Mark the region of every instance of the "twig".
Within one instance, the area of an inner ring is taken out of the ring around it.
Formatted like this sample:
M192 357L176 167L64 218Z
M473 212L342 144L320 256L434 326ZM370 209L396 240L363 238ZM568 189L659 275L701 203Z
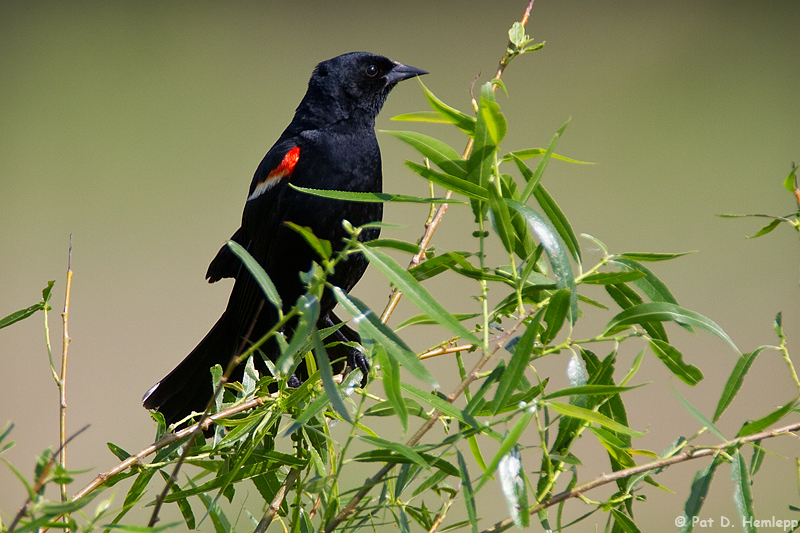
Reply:
M485 353L483 358L476 364L463 382L445 399L449 403L454 403L469 385L479 378L481 370L492 358L509 341L519 328L539 308L535 309L520 319L512 328L508 329L491 352ZM373 476L365 481L361 488L348 503L321 531L328 532L334 531L343 520L353 513L360 502L376 484L380 482L396 465L390 463L386 465ZM409 448L418 444L426 433L432 429L443 413L436 409L412 438L406 444Z
M419 242L419 252L413 256L407 268L410 269L421 264L422 260L435 232L444 216L448 208L448 203L442 203L438 208L432 220L425 224L425 230ZM392 292L389 300L381 316L381 322L387 323L391 315L402 297L402 292L395 288ZM498 69L495 75L496 80L501 78L510 59L507 53L499 62ZM530 0L520 22L522 26L526 25L529 18L533 6L534 0ZM474 143L474 139L470 138L466 146L462 155L462 159L468 159L471 153ZM445 193L444 198L448 199L452 197L453 192L449 190ZM492 90L496 91L498 86L493 84ZM798 198L800 202L800 196Z
M56 459L64 450L67 444L90 427L86 425L67 439L50 458L47 465L43 468L31 492L32 495L39 493L46 481L46 479ZM11 533L26 514L32 502L32 498L30 495L14 518L7 531Z
M70 233L69 242L68 265L64 308L62 313L63 331L61 372L58 384L60 396L60 415L59 419L61 452L60 457L60 465L66 472L66 411L67 407L66 398L66 390L67 368L68 350L71 339L68 332L69 303L70 303L71 284L73 273L71 268L72 246L72 236ZM61 484L61 498L65 503L68 499L66 484Z
M438 514L433 524L428 533L435 533L438 529L442 523L461 488L461 483L457 488L452 494L441 513Z
M475 345L469 344L471 345L464 345L448 347L442 347L432 350L420 355L418 359L422 360L450 353L455 353L463 351L467 351L473 349Z
M301 470L292 468L286 477L284 482L277 492L262 518L253 532L254 533L264 533L271 523L277 513L278 512L287 492L290 489L301 472Z
M572 489L559 493L548 500L528 509L531 515L535 514L542 510L572 498L576 498L593 489L624 478L641 473L655 470L676 464L713 455L730 448L738 447L744 444L761 440L794 433L800 431L800 422L777 429L765 431L729 441L720 445L687 450L675 456L634 467L617 471L612 474L603 474L598 478ZM513 521L509 518L497 523L493 527L486 529L481 533L498 533L506 530L513 526Z
M265 396L252 399L209 416L204 420L177 432L167 434L156 442L152 444L118 464L110 470L100 474L90 483L73 496L72 502L91 493L109 479L118 474L139 463L148 456L167 446L184 439L197 430L204 431L216 420L223 419L264 404L271 396Z

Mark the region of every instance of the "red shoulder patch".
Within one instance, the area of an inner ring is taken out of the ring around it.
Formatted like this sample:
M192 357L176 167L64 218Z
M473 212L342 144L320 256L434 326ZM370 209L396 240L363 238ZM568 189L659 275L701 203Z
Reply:
M270 189L282 179L291 175L299 159L300 147L294 147L286 153L279 165L273 170L262 180L258 182L250 195L247 199L249 201L259 197Z

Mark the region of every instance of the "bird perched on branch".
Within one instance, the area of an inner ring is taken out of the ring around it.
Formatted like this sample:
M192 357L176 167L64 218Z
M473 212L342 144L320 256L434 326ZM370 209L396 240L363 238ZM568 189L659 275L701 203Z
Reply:
M299 233L287 226L287 222L310 228L318 238L330 241L334 251L341 250L346 233L341 222L347 220L355 227L382 220L382 204L349 202L304 194L288 186L362 192L380 192L382 187L381 157L374 131L374 121L391 89L400 81L428 73L371 53L353 52L319 63L314 70L305 95L296 110L292 120L257 168L249 189L240 227L231 238L242 245L263 267L276 287L287 312L306 289L298 274L308 271L318 256ZM267 333L278 321L277 309L264 300L264 292L227 245L221 248L209 266L206 277L210 283L229 277L236 280L225 311L214 326L192 352L171 372L148 391L143 398L144 407L161 411L168 425L182 419L194 411L202 413L213 393L210 368L219 363L224 369L234 356ZM364 273L368 262L359 253L338 264L328 281L346 291L350 291ZM325 291L320 302L319 328L328 327L340 322L332 312L335 302L331 294ZM357 349L347 348L347 363L352 368L360 368L366 377L370 364ZM357 333L345 326L335 333L336 340L359 340ZM263 353L274 361L280 353L276 342L262 345ZM365 241L377 238L380 229L370 228L361 232L358 239ZM241 379L241 365L230 379Z

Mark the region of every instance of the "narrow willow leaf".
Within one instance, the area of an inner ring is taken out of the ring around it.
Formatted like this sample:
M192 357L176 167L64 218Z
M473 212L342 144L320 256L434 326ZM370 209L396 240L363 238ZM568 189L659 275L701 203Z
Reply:
M739 449L733 457L731 477L735 485L734 494L734 500L740 517L742 521L743 530L749 533L755 533L756 529L754 525L755 516L753 504L752 486L746 462Z
M484 399L488 392L495 382L499 381L501 376L506 372L505 363L501 360L488 376L483 381L477 393L473 396L464 409L464 413L470 416L472 416L488 402Z
M496 146L503 140L507 131L507 122L504 116L500 111L500 108L496 101L492 86L492 82L488 82L481 87L481 96L480 113L485 123L493 144Z
M282 301L278 292L275 286L261 265L251 256L249 252L238 243L230 239L227 244L231 250L244 264L247 269L256 281L264 293L268 301L280 312L282 309Z
M611 385L582 385L584 386L568 387L548 394L542 398L547 400L559 397L585 395L610 396L640 387L641 385L628 387Z
M567 218L560 208L544 187L540 184L532 193L550 220L569 249L573 257L577 263L581 264L581 254L580 245L574 232Z
M630 370L628 372L625 377L620 383L621 387L622 386L626 385L635 375L638 371L641 365L643 358L646 349L642 349L639 353L635 358Z
M614 516L615 522L615 526L614 530L620 529L628 533L641 533L641 531L632 519L626 515L621 511L612 508L610 513Z
M441 305L406 269L401 266L391 257L379 250L370 248L359 243L359 248L372 265L379 270L399 288L411 302L415 304L419 309L435 320L444 327L468 342L480 345L480 340Z
M446 475L459 477L459 470L447 461L436 456L425 453L418 452L404 445L400 445L417 456L413 459L405 454L387 448L382 450L380 442L388 442L383 439L368 437L369 442L379 447L379 449L370 450L357 455L352 459L358 462L384 462L398 464L417 464L419 458L424 462L423 467L427 469L434 467L441 471Z
M427 461L417 452L404 444L380 438L360 435L360 439L377 447L381 450L390 450L405 457L427 470L431 470Z
M570 290L564 289L560 289L551 296L550 302L547 306L544 316L544 320L547 324L547 328L542 332L540 341L544 346L554 339L563 326L567 318L570 311L570 305L572 294Z
M762 418L747 424L738 432L737 437L742 437L754 434L762 431L766 429L783 418L793 410L797 405L797 403L800 398L795 398L795 399Z
M698 327L706 330L723 340L738 353L741 353L730 337L714 322L700 314L670 303L662 302L653 302L636 305L621 312L612 319L606 327L607 332L618 326L658 321L673 321Z
M520 201L525 203L537 187L540 181L546 167L558 141L571 120L567 120L561 128L557 131L533 174L529 180L526 176L528 183L524 191L521 196Z
M617 284L615 285L604 285L605 289L615 302L624 310L643 304L645 302L640 295L626 284ZM649 336L666 342L670 342L663 323L654 321L652 322L645 322L641 324ZM614 328L619 330L628 329L625 325Z
M299 361L298 354L302 354L311 349L311 332L314 328L319 317L319 301L317 297L313 295L305 295L298 299L296 308L300 311L300 317L293 333L291 341L286 347L281 350L281 354L275 364L276 371L286 377L290 376Z
M512 395L507 399L505 403L500 405L499 410L495 411L495 404L494 400L488 402L481 407L475 414L475 416L487 416L495 414L502 414L518 410L521 402L529 403L535 398L541 395L550 379L545 379L543 382L524 391Z
M577 295L574 273L567 254L563 246L559 241L556 231L541 215L529 206L513 200L505 199L509 206L522 216L533 232L538 238L544 249L550 263L553 276L559 289L567 289L571 291L571 312L570 316L573 323L578 318Z
M767 234L771 232L779 226L781 223L786 221L782 219L777 218L765 226L760 229L757 233L751 236L747 237L749 239L753 239Z
M703 379L702 371L693 365L684 363L682 353L669 343L656 339L651 339L650 344L651 348L656 356L667 366L672 373L687 384L693 386Z
M483 429L484 425L479 422L471 415L466 413L437 395L424 391L405 382L401 382L401 388L405 391L419 400L430 405L445 415L450 417L468 426L478 429Z
M494 186L490 185L489 188L490 197L489 202L492 215L493 226L507 252L513 253L515 244L515 234L510 215L508 206L501 195Z
M536 406L530 406L524 411L522 416L518 418L512 427L504 437L497 451L488 465L476 488L477 492L494 474L497 467L503 457L510 453L516 445L535 414L536 410Z
M714 422L718 421L721 416L735 398L742 386L744 378L760 353L770 347L762 346L750 353L742 355L737 362L730 376L727 381L719 401L713 418Z
M633 270L635 271L617 272L608 272L598 273L584 277L581 281L582 283L606 285L631 282L647 276L642 272Z
M763 460L766 454L765 449L761 445L762 440L759 439L753 442L753 454L751 459L750 474L751 477L755 475L759 470L763 462ZM796 459L796 463L800 464L800 459Z
M405 252L413 254L417 254L420 249L418 244L417 244L397 239L384 238L386 239L376 239L366 242L365 245L375 247L396 249Z
M288 227L299 233L319 256L324 259L330 259L332 252L332 248L329 241L317 238L309 227L304 226L300 226L289 221L283 223Z
M445 143L435 138L416 132L383 130L382 131L410 145L436 165L445 173L462 178L466 177L466 161L463 160L456 150Z
M353 318L353 322L359 329L363 329L367 336L373 339L384 347L388 355L397 359L411 374L435 387L439 386L435 379L421 362L413 351L391 329L381 322L379 317L361 301L354 297L348 295L338 287L334 287L333 292L337 301Z
M644 262L648 261L652 262L669 260L684 256L689 254L696 253L696 251L688 251L690 252L674 253L660 253L638 252L623 253L616 257L630 260Z
M31 316L37 312L43 309L42 303L38 303L29 307L12 313L1 319L0 320L0 329L4 328Z
M497 415L506 404L523 378L526 368L530 360L530 356L536 340L540 327L539 323L543 310L540 310L538 314L527 323L526 329L520 340L515 346L513 350L513 354L508 364L507 370L503 374L492 401L494 407L492 413L493 415Z
M794 193L796 189L796 182L797 184L796 174L799 167L794 165L790 173L784 181L783 184L786 189L790 192Z
M419 314L404 321L395 328L396 332L403 328L414 325L434 325L439 323L425 314ZM468 320L480 316L480 313L453 313L453 317L460 321Z
M678 302L664 283L651 271L639 262L626 258L619 258L609 261L609 264L617 265L626 270L631 271L637 271L643 273L644 277L633 282L651 301L658 302L658 301L672 303L678 305Z
M582 233L581 236L593 242L602 251L604 255L608 255L608 247L601 241L595 237L591 235L586 233Z
M387 399L397 415L403 428L403 435L408 431L408 419L409 413L400 388L400 368L397 360L388 356L383 347L377 343L375 347L378 360L380 363L384 389L387 396Z
M460 451L457 451L458 464L461 476L463 491L469 519L472 529L472 533L478 533L477 514L475 499L475 492L473 489L466 463Z
M471 266L465 258L473 255L468 252L448 252L429 259L409 270L409 271L419 282L433 277L452 268L455 264ZM479 272L479 269L474 269Z
M406 165L421 176L430 181L448 189L473 199L484 200L488 200L489 192L485 187L464 179L448 174L435 171L424 166L410 161L406 161Z
M641 438L645 433L636 431L613 420L595 411L587 409L574 405L557 402L546 402L546 405L565 416L597 424L612 431L633 437Z
M333 379L333 373L331 363L318 329L314 327L311 332L311 336L314 354L320 374L323 387L330 400L332 409L345 420L351 422L350 417L346 407L342 399L336 384Z
M432 108L448 121L456 126L469 136L474 136L476 120L475 118L447 105L437 97L420 81L428 101Z
M711 420L710 420L700 411L689 402L673 387L673 392L681 403L693 417L720 439L724 442L728 440L714 424Z
M397 115L389 119L393 121L418 122L439 123L449 124L453 122L445 118L439 113L435 111L424 111L422 112L414 112Z
M510 162L517 158L521 160L532 158L539 157L545 154L547 150L542 148L532 148L530 149L526 149L510 152L502 157L501 162ZM552 152L551 158L561 160L567 162L580 164L592 165L596 163L573 159Z
M355 202L380 203L391 202L432 204L443 203L465 203L460 201L441 197L439 198L421 197L388 193L360 192L307 188L290 184L291 187L301 192L312 195L331 199Z
M690 495L684 505L684 515L685 519L684 524L680 531L683 533L688 533L692 531L694 527L694 518L700 515L700 512L705 501L718 466L725 462L717 455L705 469L699 470L695 475L691 487Z

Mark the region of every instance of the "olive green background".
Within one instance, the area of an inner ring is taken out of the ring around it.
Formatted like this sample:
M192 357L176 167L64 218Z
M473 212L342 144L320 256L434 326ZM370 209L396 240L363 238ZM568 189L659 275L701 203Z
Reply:
M92 424L68 451L69 467L88 470L70 488L71 493L116 462L104 445L109 440L134 453L150 442L155 430L140 402L141 395L189 351L223 311L231 283L208 286L203 278L208 262L237 226L250 179L261 158L289 121L316 62L353 50L369 50L430 71L423 82L444 100L467 111L472 78L490 79L505 48L507 28L524 12L524 2L240 2L234 3L0 2L0 316L35 303L48 280L56 279L50 323L55 356L59 350L69 234L73 239L68 431ZM780 310L791 343L800 339L798 239L786 226L759 240L744 240L761 228L760 221L718 219L716 213L791 213L797 206L780 184L800 155L800 2L747 2L537 1L527 30L546 48L514 61L504 78L511 96L497 95L510 124L504 150L544 146L568 117L573 118L556 151L596 165L581 166L552 161L543 180L579 233L591 233L615 251L700 251L690 256L653 266L683 305L716 320L745 352L775 341L771 321ZM2 455L29 476L36 453L57 443L57 392L47 366L41 314L0 332L0 424L13 420L17 447ZM678 435L692 435L700 425L677 402L672 386L710 417L737 355L704 331L693 336L669 327L675 343L707 377L694 389L671 377L662 364L648 354L637 382L654 382L627 394L631 427L649 431L637 446L660 452ZM731 437L745 420L758 418L798 396L776 352L764 352L750 372L741 395L718 424ZM787 505L800 506L794 457L800 455L797 439L783 438L765 443L772 450L754 484L757 517L798 518ZM697 463L674 467L658 479L678 495L645 486L637 520L643 530L669 531L682 510ZM386 191L424 196L428 185L402 165L416 154L394 138L381 134ZM420 87L413 80L396 87L377 122L380 129L415 127L388 121L395 114L427 109ZM434 240L442 250L474 249L469 210L453 207ZM430 285L455 312L474 311L477 286L450 276ZM701 517L736 517L728 468L721 468ZM413 240L420 234L426 208L389 205L385 220L407 226L383 235ZM604 450L588 436L579 442L583 482L609 469ZM0 469L0 510L11 514L23 503L24 489L4 465ZM369 271L355 293L376 309L382 309L389 289L379 274ZM485 527L508 514L498 489L490 483L477 503ZM563 387L566 354L537 365L540 375ZM441 338L435 328L404 332L414 347L421 350ZM442 125L419 127L461 149L464 137ZM596 333L612 315L593 312L576 336ZM447 387L453 384L453 361L439 360L430 365ZM624 375L640 345L619 353L619 372ZM567 516L577 517L589 508L577 500L566 505ZM538 453L522 456L528 471L538 468ZM582 241L587 259L600 257L591 241ZM404 301L397 318L415 313ZM605 489L587 496L598 500L612 493ZM462 501L452 511L463 516ZM603 524L605 514L588 519Z

